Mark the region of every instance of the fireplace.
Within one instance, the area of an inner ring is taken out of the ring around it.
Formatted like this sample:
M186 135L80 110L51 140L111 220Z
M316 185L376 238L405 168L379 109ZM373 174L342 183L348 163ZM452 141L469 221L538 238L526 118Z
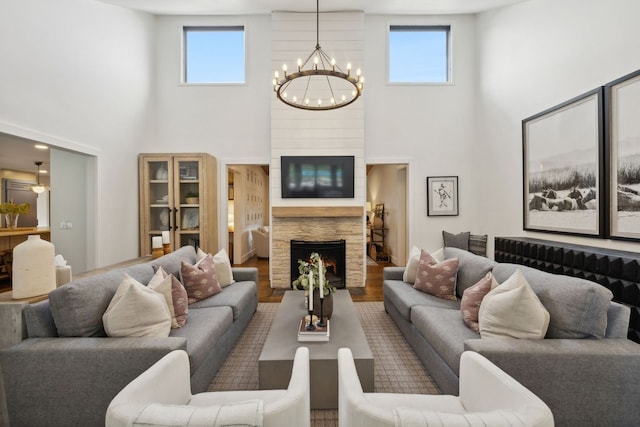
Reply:
M326 269L326 279L330 286L338 288L346 288L346 240L320 241L290 240L290 283L299 277L299 267L298 260L307 260L313 252L317 252L320 256Z

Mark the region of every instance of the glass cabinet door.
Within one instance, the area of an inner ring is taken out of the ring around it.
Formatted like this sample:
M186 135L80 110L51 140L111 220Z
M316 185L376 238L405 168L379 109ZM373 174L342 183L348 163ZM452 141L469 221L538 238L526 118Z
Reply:
M200 247L201 211L202 183L200 178L201 176L202 162L199 158L194 158L183 157L174 159L174 168L176 176L175 183L175 191L176 197L175 206L177 206L176 220L177 225L175 238L179 244L177 246L183 246L190 245L196 247Z
M163 231L170 231L173 227L172 219L173 193L173 186L171 185L172 165L169 157L158 157L145 160L142 166L142 180L144 187L142 188L144 200L141 206L141 215L147 220L142 223L146 224L141 234L141 253L150 253L152 245L152 238L155 236L161 236Z

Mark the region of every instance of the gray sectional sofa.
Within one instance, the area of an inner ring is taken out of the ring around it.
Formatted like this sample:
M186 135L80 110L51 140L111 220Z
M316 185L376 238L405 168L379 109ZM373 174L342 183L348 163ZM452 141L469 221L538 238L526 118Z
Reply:
M74 281L51 292L49 299L26 307L23 313L29 337L18 344L0 352L0 367L4 383L10 425L14 427L59 426L103 426L107 407L112 398L127 384L163 356L173 350L182 349L188 351L191 367L191 384L193 393L204 392L256 310L258 273L256 268L233 268L235 283L223 288L221 293L190 305L186 323L182 328L172 329L169 337L107 338L102 325L102 316L125 273L144 284L150 280L159 265L167 272L178 274L181 260L195 263L196 253L193 247L183 247L172 253L149 262L106 272Z
M458 298L490 270L499 283L505 282L518 268L550 314L550 323L545 339L483 338L464 324L460 311L460 302L441 299L414 289L412 285L401 280L404 267L385 268L383 275L384 306L443 393L458 394L459 357L464 350L473 350L482 354L538 395L552 410L556 424L560 426L636 426L640 417L640 381L636 378L640 368L640 345L626 339L630 313L629 308L611 301L612 293L599 284L581 279L547 273L526 266L496 262L460 249L445 248L445 258L460 258L456 287Z

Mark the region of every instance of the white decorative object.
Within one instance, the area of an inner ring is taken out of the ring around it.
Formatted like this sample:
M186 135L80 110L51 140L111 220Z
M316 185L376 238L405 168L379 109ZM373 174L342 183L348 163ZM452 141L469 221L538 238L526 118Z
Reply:
M159 167L156 172L156 180L167 180L168 178L168 171L163 165Z
M308 309L309 311L313 311L313 289L314 285L313 280L313 273L311 270L309 273L309 305Z
M166 228L168 227L169 223L169 215L168 210L164 209L162 209L159 215L159 219L160 221L161 227Z
M162 248L162 237L160 236L153 236L152 239L152 248L155 249Z
M170 243L170 235L169 231L162 231L162 244L165 244Z
M27 240L16 246L13 250L13 260L12 299L22 299L47 294L56 288L55 248L52 243L41 239L39 235L29 235Z

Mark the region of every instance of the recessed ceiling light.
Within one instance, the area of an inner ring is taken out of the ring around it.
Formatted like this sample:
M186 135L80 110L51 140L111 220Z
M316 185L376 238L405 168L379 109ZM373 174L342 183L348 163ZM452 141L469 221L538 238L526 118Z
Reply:
M35 148L39 149L44 150L48 149L48 146L40 144L36 144L35 147Z

